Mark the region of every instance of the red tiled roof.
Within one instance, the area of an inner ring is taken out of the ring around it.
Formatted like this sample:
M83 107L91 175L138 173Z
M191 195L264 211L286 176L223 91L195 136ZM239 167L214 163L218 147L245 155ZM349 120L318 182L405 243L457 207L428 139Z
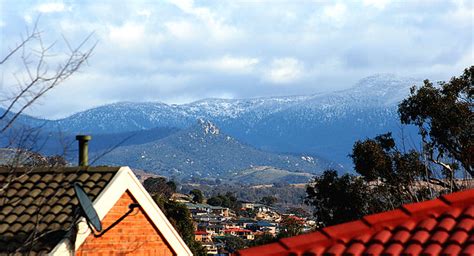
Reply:
M474 188L466 191L449 194L433 200L405 205L395 210L366 216L359 220L324 228L319 231L289 238L282 239L275 243L242 250L237 253L241 256L246 256L306 255L398 255L402 254L415 255L421 254L426 255L474 255Z
M296 220L300 221L304 221L304 218L301 218L293 215L289 215L288 217L287 215L287 218Z

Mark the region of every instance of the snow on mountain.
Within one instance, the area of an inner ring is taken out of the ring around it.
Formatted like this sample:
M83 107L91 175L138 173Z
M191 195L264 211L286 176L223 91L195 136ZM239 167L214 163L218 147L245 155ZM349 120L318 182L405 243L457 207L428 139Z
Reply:
M421 79L405 78L390 74L378 74L362 79L351 88L334 92L318 93L313 95L243 99L206 99L186 104L178 105L159 103L140 103L124 102L107 105L87 110L63 119L48 122L48 126L73 134L84 133L100 134L129 132L150 129L157 127L175 127L183 130L194 125L198 119L209 120L218 125L223 131L208 126L208 132L223 132L245 143L267 151L317 155L349 165L351 160L347 157L355 140L368 138L387 131L395 132L400 130L397 112L397 104L409 94L409 88L416 84L421 84ZM415 136L416 132L407 132L409 136Z
M232 122L233 119L245 123L249 126L274 114L292 109L296 113L309 116L315 111L324 113L322 121L329 121L344 117L354 109L363 109L374 106L392 108L408 94L410 86L416 83L417 79L402 78L389 74L382 74L368 77L361 80L354 86L348 89L336 92L320 93L308 96L299 96L277 97L246 99L206 99L187 104L177 105L170 105L162 103L138 103L124 102L107 105L91 109L78 113L66 118L55 121L63 130L77 132L121 132L153 128L159 126L163 126L183 128L190 126L199 118L211 120L219 124Z
M231 118L237 118L249 113L261 114L277 112L289 106L290 105L298 103L308 98L305 96L290 96L288 97L256 98L254 99L206 99L187 104L181 105L181 106L187 114L197 116L202 115L208 117Z

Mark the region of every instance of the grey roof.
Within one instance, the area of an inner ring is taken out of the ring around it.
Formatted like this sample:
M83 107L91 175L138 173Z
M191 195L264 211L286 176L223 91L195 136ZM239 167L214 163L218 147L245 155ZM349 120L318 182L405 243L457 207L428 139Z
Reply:
M85 191L91 200L95 200L104 188L111 180L119 169L119 167L88 167L32 168L20 168L12 169L0 167L0 253L43 254L54 248L73 226L75 219L75 214L78 203L73 187L76 182L82 185Z

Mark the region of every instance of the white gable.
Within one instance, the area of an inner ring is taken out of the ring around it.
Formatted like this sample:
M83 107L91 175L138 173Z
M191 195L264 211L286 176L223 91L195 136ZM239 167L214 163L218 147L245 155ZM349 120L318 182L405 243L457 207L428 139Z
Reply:
M129 167L121 167L117 173L96 199L93 204L101 221L126 191L128 190L136 200L141 207L163 236L176 254L179 256L193 255L190 250L177 232L134 174ZM84 218L82 218L78 226L78 230L75 245L76 250L82 245L91 232ZM52 251L49 255L70 255L74 252L70 248L69 243L67 239L63 239Z

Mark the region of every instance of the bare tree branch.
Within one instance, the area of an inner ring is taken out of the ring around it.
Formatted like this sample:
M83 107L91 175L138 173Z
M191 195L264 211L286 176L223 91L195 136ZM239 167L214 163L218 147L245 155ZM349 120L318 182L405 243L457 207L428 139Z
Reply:
M70 51L63 63L59 64L55 72L49 75L46 58L51 57L49 53L55 43L45 47L42 38L41 33L37 32L36 24L35 26L34 33L20 44L15 50L23 49L22 59L23 65L27 74L29 81L22 83L17 78L20 88L21 88L8 104L4 113L0 116L0 120L4 121L0 133L5 132L22 113L46 93L63 82L73 74L77 72L88 59L97 45L96 41L90 48L84 49L86 43L90 42L93 33L89 34L77 47L73 48L68 41L64 38L65 43ZM38 41L40 46L38 52L38 59L35 65L35 72L32 72L29 56L25 54L25 45L34 39ZM7 119L7 115L14 109L16 110L12 117ZM4 63L13 53L4 58ZM24 100L26 102L20 105L20 100Z
M39 34L37 27L39 21L39 17L38 17L34 24L33 28L30 34L27 30L27 36L26 38L21 40L21 41L17 46L10 50L8 54L0 60L0 65L4 64L7 60L11 58L16 52L23 48L24 48L25 45L37 37Z

